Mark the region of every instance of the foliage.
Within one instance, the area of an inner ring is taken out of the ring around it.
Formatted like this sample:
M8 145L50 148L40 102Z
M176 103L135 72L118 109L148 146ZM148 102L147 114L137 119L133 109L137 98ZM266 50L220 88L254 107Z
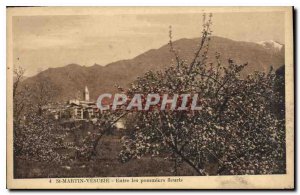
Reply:
M22 83L25 70L17 67L14 72L13 98L14 106L14 156L20 159L37 161L42 162L50 162L67 164L73 160L72 155L61 152L61 150L76 151L76 158L80 160L89 160L96 155L96 149L101 138L105 133L109 132L115 122L115 117L119 117L117 112L112 113L108 112L101 115L94 127L96 131L92 132L77 139L71 145L67 143L65 138L77 131L85 131L85 129L80 126L75 125L75 121L72 127L64 127L47 111L49 106L54 106L55 98L58 88L46 77L41 77L39 81L30 88Z
M90 132L81 139L80 139L75 148L77 152L77 157L81 159L88 160L90 160L97 155L97 148L102 137L106 134L110 134L113 129L115 128L114 125L118 120L124 117L128 113L120 113L120 111L113 111L115 112L109 111L107 111L102 113L95 124L93 124L95 131Z
M19 67L18 67L14 69L13 73L14 73L13 92L13 116L14 124L18 125L20 122L24 113L25 108L26 110L27 103L30 97L30 94L27 86L22 87L20 86L22 81L23 81L24 77L25 70L23 68Z
M174 154L179 162L184 162L191 166L199 175L220 174L268 174L285 172L285 138L284 121L277 118L272 109L273 101L282 99L274 86L278 79L272 69L267 73L256 72L244 78L240 78L240 73L247 64L238 65L232 59L228 59L228 66L220 63L220 54L216 53L216 63L207 62L207 54L209 43L211 16L206 20L204 15L204 22L201 40L193 61L189 64L184 60L180 59L172 44L172 37L170 32L170 47L175 56L177 64L163 71L154 72L150 71L135 81L126 93L130 97L137 93L142 94L156 93L161 94L198 94L200 110L192 111L178 111L164 110L154 107L149 111L135 113L136 118L132 135L123 138L123 149L120 154L120 158L124 163L133 158L139 158L145 155ZM207 167L212 164L216 164L218 169L211 171Z
M42 162L47 162L62 163L66 158L59 154L58 150L64 148L63 140L65 135L64 129L55 121L49 117L45 115L38 115L33 112L26 115L26 121L22 124L18 125L14 127L14 153L15 157L22 159L29 159L33 161Z
M64 148L63 141L66 132L62 126L50 116L47 112L43 113L42 110L43 106L47 106L51 102L53 95L53 86L46 79L38 83L32 89L22 83L24 76L25 70L21 68L16 68L14 71L13 96L13 107L14 121L13 125L14 129L14 157L22 159L29 159L33 161L62 163L67 158L58 152L59 149Z

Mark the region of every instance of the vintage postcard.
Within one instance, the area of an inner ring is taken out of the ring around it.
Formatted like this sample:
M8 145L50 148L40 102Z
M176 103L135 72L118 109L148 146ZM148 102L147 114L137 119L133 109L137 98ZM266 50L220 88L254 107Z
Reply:
M294 75L293 46L293 7L7 7L7 188L12 189L294 189Z

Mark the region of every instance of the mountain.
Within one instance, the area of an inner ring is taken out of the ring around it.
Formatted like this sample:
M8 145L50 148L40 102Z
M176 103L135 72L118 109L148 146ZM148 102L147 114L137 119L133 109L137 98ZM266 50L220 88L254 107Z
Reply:
M261 45L267 49L272 50L276 52L280 52L283 47L283 44L277 42L272 40L267 40L269 41L262 41L257 43L260 45Z
M91 99L96 100L99 94L107 92L116 92L115 84L125 87L139 76L150 70L161 70L175 63L173 54L171 53L168 44L156 49L152 49L132 59L119 61L111 63L105 66L97 65L87 67L74 64L70 64L66 66L57 68L50 68L32 77L27 78L23 83L30 85L40 81L45 78L55 86L59 90L57 100L63 101L80 96L80 98L85 86L89 88ZM268 49L265 44L261 44L249 42L236 41L220 37L212 37L209 48L208 61L214 62L215 58L215 53L218 52L221 54L221 61L227 64L229 57L238 63L244 63L249 62L243 73L245 75L256 70L261 71L268 71L271 65L276 69L280 66L284 64L284 46L279 50ZM174 47L178 52L180 56L190 62L194 55L195 50L201 38L194 39L181 39L174 42Z

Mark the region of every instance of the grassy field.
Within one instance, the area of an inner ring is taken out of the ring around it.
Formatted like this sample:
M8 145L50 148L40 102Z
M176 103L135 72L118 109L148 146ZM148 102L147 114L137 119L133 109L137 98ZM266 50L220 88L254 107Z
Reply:
M40 178L71 177L108 177L137 176L170 176L174 175L173 168L173 162L172 162L161 157L156 157L146 156L140 159L134 159L126 163L121 163L118 159L118 155L121 149L120 136L113 135L103 136L97 149L97 156L94 160L87 162L74 162L71 164L60 166L54 164L33 162L16 159L15 176L17 178ZM178 175L194 175L196 174L191 168L184 164L178 169Z

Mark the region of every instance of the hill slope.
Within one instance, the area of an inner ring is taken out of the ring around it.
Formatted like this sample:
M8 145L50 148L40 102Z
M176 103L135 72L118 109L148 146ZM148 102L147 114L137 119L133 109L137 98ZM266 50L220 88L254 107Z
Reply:
M125 87L137 77L150 70L159 70L171 65L175 61L172 61L173 55L169 50L169 45L165 45L160 48L150 50L130 60L123 60L111 63L105 66L96 65L89 67L82 66L75 64L71 64L64 67L56 68L50 68L32 77L26 79L23 83L30 84L37 82L45 77L59 89L57 100L63 101L80 96L85 86L88 86L91 95L91 99L96 100L99 94L106 92L115 92L115 83ZM209 61L213 61L216 52L221 53L221 62L226 63L229 58L234 59L235 62L240 63L248 62L249 66L245 69L244 74L247 74L255 70L264 71L268 70L271 64L275 69L284 64L284 45L281 50L275 49L271 49L262 44L247 42L234 41L229 39L218 37L212 37L210 44L209 57ZM195 50L200 39L196 38L194 39L181 39L174 42L174 47L178 50L181 57L189 61L192 59Z

